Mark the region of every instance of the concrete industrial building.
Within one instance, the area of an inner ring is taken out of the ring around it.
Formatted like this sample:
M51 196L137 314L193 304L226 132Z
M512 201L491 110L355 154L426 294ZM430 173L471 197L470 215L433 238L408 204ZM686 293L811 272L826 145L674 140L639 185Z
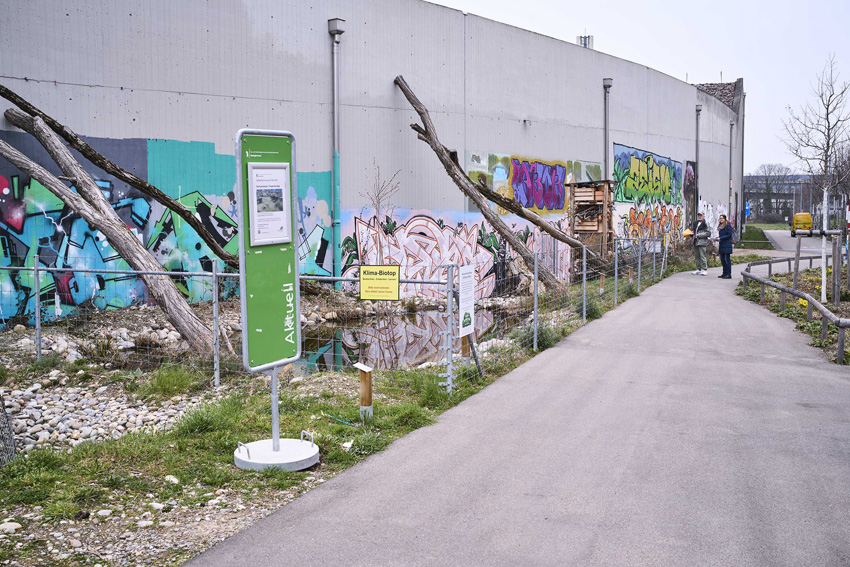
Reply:
M742 202L744 115L743 82L697 87L637 63L476 16L417 0L237 1L164 1L69 3L53 0L30 3L0 0L5 25L0 40L0 82L86 138L95 148L198 211L219 234L227 249L236 251L234 134L244 127L289 130L297 138L298 206L296 213L303 272L349 274L360 263L400 263L409 277L428 277L446 263L479 263L479 296L494 293L499 256L480 215L453 184L432 152L408 126L419 119L392 80L402 74L432 114L441 142L457 151L468 172L484 175L498 189L566 228L568 200L562 195L564 181L606 178L617 180L616 229L620 235L652 236L668 234L677 239L693 215L697 153L699 206L714 224L719 213L737 217ZM5 162L0 163L0 225L4 265L31 264L36 253L51 266L112 267L117 261L107 245L81 229L59 234L56 228L64 207L44 189ZM91 168L124 218L167 269L203 270L211 255L204 244L163 209L120 181ZM127 304L137 291L82 278L62 296L71 303L96 296L105 305ZM384 180L396 173L400 186L389 210L373 211L367 196L378 166ZM2 119L0 137L56 171L37 143ZM334 176L333 40L339 40L338 175ZM506 214L518 232L528 227L531 250L554 254L534 227ZM25 311L33 296L25 294L3 309ZM606 78L611 79L607 144L604 111ZM208 288L186 284L190 299L203 299ZM566 278L570 252L561 248L560 275ZM336 19L337 33L329 35L329 20Z

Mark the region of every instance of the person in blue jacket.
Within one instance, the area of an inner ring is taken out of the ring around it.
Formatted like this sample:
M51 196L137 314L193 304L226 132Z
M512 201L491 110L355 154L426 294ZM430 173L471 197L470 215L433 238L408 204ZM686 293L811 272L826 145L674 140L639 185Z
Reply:
M714 239L718 244L718 249L723 270L719 278L726 279L731 279L731 256L733 249L733 230L729 224L725 215L719 215L718 238Z

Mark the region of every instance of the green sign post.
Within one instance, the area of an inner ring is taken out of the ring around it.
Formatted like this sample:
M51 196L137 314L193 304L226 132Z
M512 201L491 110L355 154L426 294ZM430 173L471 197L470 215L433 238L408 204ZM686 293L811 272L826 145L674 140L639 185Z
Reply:
M290 133L256 130L240 130L237 136L237 149L241 199L239 232L240 246L240 270L242 322L243 364L247 371L263 372L296 360L300 357L300 312L297 245L293 232L297 192L295 166L295 139Z
M235 464L240 468L259 470L270 467L300 471L318 461L318 446L303 439L284 439L282 448L279 431L278 374L281 367L300 358L301 350L299 274L297 244L293 230L297 195L295 159L295 139L290 132L242 129L236 135L236 145L239 212L240 292L242 323L243 366L250 372L264 372L270 375L272 391L272 438L238 445L234 453Z

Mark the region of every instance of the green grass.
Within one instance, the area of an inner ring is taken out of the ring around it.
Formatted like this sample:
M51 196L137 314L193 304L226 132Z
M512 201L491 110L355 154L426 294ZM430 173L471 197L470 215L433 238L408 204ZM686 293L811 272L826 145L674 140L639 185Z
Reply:
M160 367L149 381L141 384L138 389L137 394L142 397L161 398L167 398L177 395L200 391L206 383L206 378L198 372L180 365Z
M740 240L745 241L766 241L764 242L747 242L749 243L740 242L735 245L736 248L745 249L773 249L773 247L768 240L766 235L764 233L764 229L759 226L750 224L746 225L744 233L740 236Z
M786 223L750 223L744 226L749 227L757 228L761 230L790 230L790 225Z

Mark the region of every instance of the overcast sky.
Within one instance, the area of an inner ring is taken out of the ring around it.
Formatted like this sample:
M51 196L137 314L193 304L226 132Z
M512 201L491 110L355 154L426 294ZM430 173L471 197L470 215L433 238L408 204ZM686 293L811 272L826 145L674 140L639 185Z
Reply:
M745 173L750 173L763 163L794 164L782 141L784 119L789 105L796 109L812 98L811 86L830 55L835 54L842 81L850 81L850 0L811 0L805 3L798 0L716 0L700 4L675 0L586 0L581 2L534 0L428 0L436 3L574 43L577 35L593 35L596 50L645 65L690 83L721 82L730 82L742 76L747 96L745 134Z

